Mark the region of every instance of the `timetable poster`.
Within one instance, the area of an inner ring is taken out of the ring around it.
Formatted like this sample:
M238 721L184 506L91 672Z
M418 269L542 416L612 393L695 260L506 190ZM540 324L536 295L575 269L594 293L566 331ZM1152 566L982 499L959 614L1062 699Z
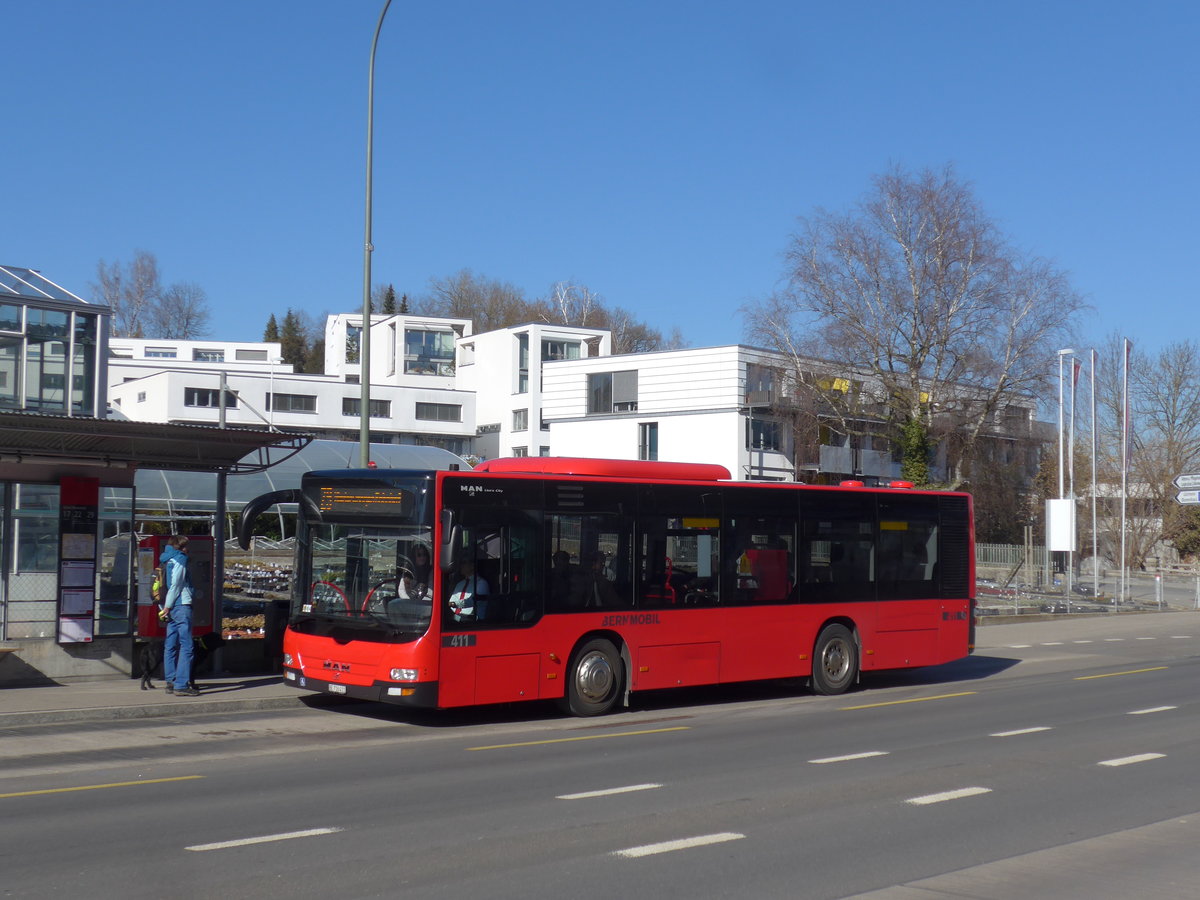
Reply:
M98 510L100 488L99 479L65 476L60 481L60 533L58 601L58 643L83 643L92 641L95 600Z

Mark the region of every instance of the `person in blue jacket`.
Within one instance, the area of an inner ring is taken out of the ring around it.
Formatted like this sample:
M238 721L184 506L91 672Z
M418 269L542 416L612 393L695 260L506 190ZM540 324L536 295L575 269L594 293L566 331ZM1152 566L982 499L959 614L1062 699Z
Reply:
M164 648L164 674L167 692L180 696L197 696L199 691L189 686L193 654L192 623L192 604L194 593L188 567L187 547L188 537L181 535L172 535L159 556L167 586L164 610L168 623Z

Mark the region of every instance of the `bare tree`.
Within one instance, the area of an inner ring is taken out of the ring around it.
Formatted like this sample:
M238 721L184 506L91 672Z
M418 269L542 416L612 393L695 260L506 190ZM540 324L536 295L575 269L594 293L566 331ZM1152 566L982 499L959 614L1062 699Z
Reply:
M163 290L158 301L150 310L147 318L152 325L149 336L156 338L184 340L191 340L207 336L210 332L209 324L210 316L206 294L200 286L189 283L176 283Z
M548 296L544 302L549 306L549 312L543 317L548 321L582 327L595 326L596 317L604 311L603 298L585 285L581 285L566 281L560 281L552 285Z
M124 265L117 261L108 266L102 259L97 264L97 282L91 285L93 297L112 308L112 332L114 336L139 338L156 335L147 334L150 316L161 295L161 291L156 256L143 250L137 250L131 263Z
M511 284L483 278L465 269L448 278L434 279L431 283L433 298L429 312L439 316L473 319L475 330L480 332L503 328L529 320L530 305L521 289Z
M875 179L874 190L849 213L816 212L790 241L786 287L765 301L747 308L747 330L753 340L792 357L797 373L812 371L812 358L828 359L831 377L808 377L810 391L824 395L822 406L845 421L859 418L865 406L898 432L908 423L919 423L934 438L955 434L949 479L957 487L969 481L978 443L1010 402L1028 402L1044 385L1056 352L1084 304L1061 273L1045 260L1025 257L1009 246L980 208L969 187L949 168L912 175L897 168Z

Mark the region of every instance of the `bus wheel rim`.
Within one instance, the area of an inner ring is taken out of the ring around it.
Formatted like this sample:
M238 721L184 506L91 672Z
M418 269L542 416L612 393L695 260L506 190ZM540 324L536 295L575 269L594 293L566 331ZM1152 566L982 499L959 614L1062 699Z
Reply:
M576 676L576 684L579 694L584 698L590 701L601 701L610 693L614 680L614 673L608 659L602 653L591 653L579 661Z
M832 679L837 680L845 677L849 663L849 655L843 640L834 640L827 645L824 652L822 662L825 673Z

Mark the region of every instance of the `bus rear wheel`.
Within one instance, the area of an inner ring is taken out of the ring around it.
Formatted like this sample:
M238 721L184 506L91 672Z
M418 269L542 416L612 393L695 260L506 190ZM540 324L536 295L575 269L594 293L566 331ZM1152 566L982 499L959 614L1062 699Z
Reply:
M858 672L858 646L851 631L843 625L831 624L824 628L818 637L813 657L812 688L815 694L838 695L848 690L854 682Z
M624 680L622 659L613 644L606 639L596 638L584 644L573 654L569 668L566 696L560 701L560 706L564 711L577 716L591 716L602 715L612 711L620 698Z

